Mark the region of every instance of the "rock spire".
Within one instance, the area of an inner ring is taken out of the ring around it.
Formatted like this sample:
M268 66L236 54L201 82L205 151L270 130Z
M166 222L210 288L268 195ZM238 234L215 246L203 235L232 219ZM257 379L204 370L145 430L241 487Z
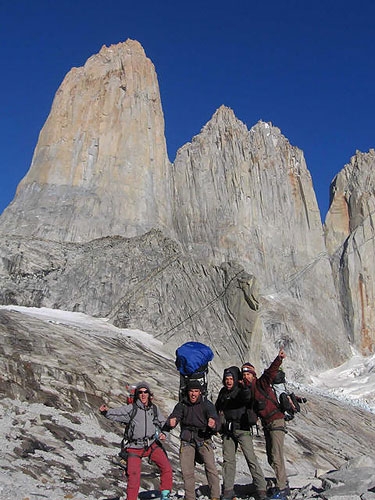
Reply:
M120 234L130 236L142 234L156 225L169 226L168 162L164 132L164 122L156 73L153 65L138 42L129 40L109 47L103 46L99 53L89 58L83 67L73 69L68 73L57 92L48 118L40 134L29 171L18 187L15 199L1 216L1 232L45 238L58 241L88 241L101 236Z
M327 248L333 256L332 261L337 290L340 290L340 296L350 340L361 353L366 355L375 351L375 267L374 263L375 247L375 150L371 149L366 153L357 151L350 161L334 179L331 186L331 202L325 224Z

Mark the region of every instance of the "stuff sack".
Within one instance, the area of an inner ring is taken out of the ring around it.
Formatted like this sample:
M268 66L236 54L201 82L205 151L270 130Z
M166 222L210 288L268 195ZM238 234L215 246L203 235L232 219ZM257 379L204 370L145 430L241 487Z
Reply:
M128 392L127 398L126 400L127 404L132 404L136 401L134 399L135 397L136 385L132 385L126 384L126 388Z
M188 342L180 346L176 351L176 358L175 365L182 376L189 376L199 371L203 371L203 368L213 359L214 355L210 347L198 342Z
M189 381L194 380L198 381L202 387L202 395L207 396L208 378L208 363L213 359L214 355L210 347L204 344L197 342L188 342L180 346L176 351L176 358L175 363L176 367L180 373L180 377L179 400L181 401L186 395L186 389Z

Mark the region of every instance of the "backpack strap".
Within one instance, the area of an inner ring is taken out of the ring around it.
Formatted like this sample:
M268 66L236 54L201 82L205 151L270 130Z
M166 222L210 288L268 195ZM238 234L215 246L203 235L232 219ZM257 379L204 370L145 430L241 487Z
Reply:
M158 415L158 411L157 406L153 403L152 403L151 407L153 411L153 423L155 427L157 427L161 428L161 424Z
M132 436L130 434L132 422L136 415L138 410L136 403L132 403L132 409L130 415L129 422L125 424L125 426L123 438L121 442L121 449L126 449L131 441Z

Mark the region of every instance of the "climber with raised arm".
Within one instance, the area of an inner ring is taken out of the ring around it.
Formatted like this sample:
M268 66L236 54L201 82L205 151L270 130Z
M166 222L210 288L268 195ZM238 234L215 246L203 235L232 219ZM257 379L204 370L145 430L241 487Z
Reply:
M244 386L249 388L254 398L256 411L261 420L266 443L266 449L268 462L274 470L276 479L276 487L272 494L271 498L278 499L283 499L287 497L290 491L289 490L284 458L284 443L286 431L286 427L284 417L284 413L280 410L276 396L272 388L272 384L286 355L284 349L282 348L270 366L269 366L258 379L254 366L250 363L246 363L242 365L242 377Z

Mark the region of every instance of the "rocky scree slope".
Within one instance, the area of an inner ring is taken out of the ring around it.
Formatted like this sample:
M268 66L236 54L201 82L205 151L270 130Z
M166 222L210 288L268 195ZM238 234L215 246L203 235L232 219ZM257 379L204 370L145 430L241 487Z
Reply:
M1 465L1 497L5 500L48 496L53 500L64 498L76 498L103 499L122 494L125 484L121 469L115 464L122 430L119 426L104 419L98 412L98 406L104 401L114 406L124 403L126 384L148 379L155 393L155 400L167 415L177 401L178 373L171 358L161 342L140 331L118 329L106 321L92 319L79 313L76 317L59 315L57 311L17 310L0 308L1 424L2 428L0 461ZM301 413L288 425L289 431L286 437L286 451L287 467L293 498L327 498L345 493L354 494L353 484L345 484L345 480L357 476L356 498L365 493L370 496L375 480L375 474L369 475L369 452L375 445L375 421L372 415L358 408L344 406L339 402L308 392L301 392L309 399ZM166 446L175 472L175 494L181 491L182 485L178 462L178 433L174 430ZM251 497L251 480L244 460L240 453L237 478L237 494L242 498ZM154 468L145 463L141 487L146 490L157 490L158 482ZM255 439L256 449L266 476L272 481L273 474L266 460L261 432ZM210 396L214 399L220 387L220 379L214 361L210 374ZM221 464L220 440L215 437L218 468ZM197 486L205 484L203 470L198 467ZM345 472L341 473L326 473L346 466ZM334 485L342 486L335 492ZM200 494L206 494L203 487Z

